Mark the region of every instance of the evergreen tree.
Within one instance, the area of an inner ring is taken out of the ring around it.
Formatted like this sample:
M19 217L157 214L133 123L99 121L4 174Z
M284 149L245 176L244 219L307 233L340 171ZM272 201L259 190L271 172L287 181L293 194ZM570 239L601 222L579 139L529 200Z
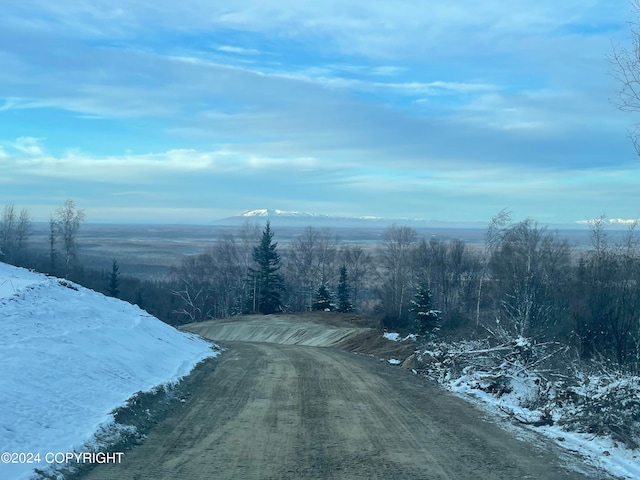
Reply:
M338 311L344 313L353 312L353 306L350 301L350 293L349 295L350 288L347 277L347 269L345 265L343 265L340 270L340 275L338 287Z
M120 293L119 286L120 281L119 280L119 267L118 263L114 258L112 265L112 270L109 276L109 282L108 291L109 295L113 297L118 298Z
M328 309L330 310L332 301L330 292L324 283L317 288L315 295L315 300L313 304L313 310L317 310L324 311Z
M413 316L415 328L420 335L425 335L430 333L438 326L439 316L439 311L433 309L430 290L421 284L417 289L414 298L411 302L411 307L410 311Z
M252 256L256 266L250 270L254 287L253 304L253 310L265 314L270 314L281 310L281 301L280 296L284 288L284 280L282 276L279 272L280 268L280 257L277 251L277 242L273 243L273 233L270 228L270 222L267 222L260 241L254 248Z

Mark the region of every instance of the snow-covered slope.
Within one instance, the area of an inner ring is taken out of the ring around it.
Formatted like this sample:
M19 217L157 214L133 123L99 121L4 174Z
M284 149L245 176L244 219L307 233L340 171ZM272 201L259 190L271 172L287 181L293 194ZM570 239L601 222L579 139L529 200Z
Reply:
M0 455L0 479L28 479L35 468L44 469L50 466L45 457L47 453L70 452L90 444L96 432L113 421L110 412L137 392L150 390L156 385L174 382L191 371L194 365L204 358L216 355L210 344L195 336L181 332L151 316L137 307L83 288L75 284L0 263ZM26 457L10 459L4 452L39 455L39 462L21 463Z

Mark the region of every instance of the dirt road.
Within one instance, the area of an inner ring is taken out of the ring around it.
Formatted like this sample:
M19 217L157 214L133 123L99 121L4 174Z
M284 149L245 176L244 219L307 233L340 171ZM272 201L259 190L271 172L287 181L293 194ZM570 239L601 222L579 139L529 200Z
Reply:
M85 479L132 479L136 480L181 479L430 479L484 479L581 479L587 477L563 469L554 454L517 440L503 430L482 418L481 414L464 402L412 376L410 372L391 367L370 356L353 354L331 348L261 343L227 342L228 351L221 356L217 367L203 375L192 395L179 410L152 429L143 444L126 453L120 465L103 465L89 472Z

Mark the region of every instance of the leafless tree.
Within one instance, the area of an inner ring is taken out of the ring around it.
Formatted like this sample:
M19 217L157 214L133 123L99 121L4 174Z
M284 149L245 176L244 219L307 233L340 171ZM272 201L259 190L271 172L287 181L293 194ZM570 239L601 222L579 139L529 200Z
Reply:
M478 291L476 309L476 329L480 324L480 318L483 289L488 273L489 263L493 253L499 244L503 235L505 226L510 222L510 214L505 208L492 218L485 234L485 239L483 260L483 264L479 278L478 285Z
M256 225L246 223L240 229L237 236L229 233L222 234L203 254L185 256L179 264L171 268L171 274L179 287L173 289L172 293L178 297L182 307L175 312L185 316L191 321L201 321L210 317L221 318L241 313L248 309L253 286L250 276L250 270L253 265L252 252L261 232Z
M249 298L255 298L254 291L254 279L251 270L254 265L253 254L254 247L258 244L261 236L261 228L257 223L247 220L241 227L238 232L236 245L238 258L240 263L240 267L243 277L241 280L241 288L239 304L243 311L248 307Z
M72 199L67 199L62 206L57 209L56 214L56 224L58 228L58 234L62 241L64 250L65 268L65 277L67 277L71 263L77 256L77 234L81 224L85 218L85 211L78 209Z
M505 229L497 246L493 252L490 263L494 295L499 301L513 334L524 336L534 332L548 334L554 324L561 316L560 312L565 302L559 294L568 283L570 263L570 249L567 241L560 239L556 233L550 232L529 219L511 225Z
M310 310L312 305L314 288L318 278L319 268L317 257L318 243L319 243L317 230L309 226L296 238L291 243L289 247L283 256L287 281L290 285L289 291L294 310Z
M18 256L24 251L30 233L31 225L31 219L28 209L22 209L18 214L14 205L10 204L5 206L0 222L0 254L4 260L11 262L18 260Z
M347 245L342 248L341 252L342 262L346 266L352 291L352 301L353 305L357 310L360 296L362 290L367 283L375 268L372 255L364 250L361 246L356 246Z
M478 261L463 241L459 239L445 241L432 237L428 242L424 238L419 242L414 252L415 272L417 283L422 286L427 287L432 295L433 305L443 312L445 317L452 313L459 313L469 310L476 293L475 289L478 277ZM472 310L466 313L472 314Z
M321 228L318 233L318 262L320 278L320 284L332 284L336 283L338 271L337 256L339 241L338 239L329 228Z
M171 293L180 299L182 308L172 311L187 318L187 323L205 320L209 318L211 313L211 306L208 300L208 294L205 285L195 286L185 280L183 288L179 290L171 290Z
M398 226L394 224L386 229L382 237L383 242L378 252L378 256L383 277L384 304L388 319L393 323L400 323L406 322L407 306L411 296L410 291L412 279L412 249L417 238L417 232L413 228L406 226Z
M337 249L338 241L329 228L319 229L309 226L291 243L283 257L287 279L291 287L291 300L297 310L312 308L314 290L320 285L332 283L337 277Z
M630 4L634 18L630 22L631 45L627 47L618 45L613 45L613 53L608 56L612 74L618 83L618 90L611 102L621 110L627 112L640 112L640 0L631 0ZM640 124L636 124L628 132L638 155L640 155Z
M575 296L581 301L574 302L575 318L575 329L580 338L581 353L586 356L613 354L618 363L628 364L638 358L638 338L640 338L640 296L637 289L640 284L640 254L638 250L638 240L635 230L636 224L631 225L622 242L615 244L608 241L605 228L607 224L606 217L602 216L591 223L593 250L580 260Z
M243 244L233 234L223 234L214 244L208 252L211 260L211 276L208 280L213 294L215 306L213 316L220 318L241 313L247 307L251 290L250 273L251 264L247 263L244 257Z
M21 209L18 217L18 221L16 227L16 246L18 251L22 251L25 247L29 236L31 232L31 217L27 209Z
M0 249L2 252L5 259L11 258L15 250L15 229L16 217L14 205L10 204L5 206L2 218L2 222L0 222Z
M185 316L191 322L204 320L208 318L213 310L213 305L211 301L212 292L213 264L213 259L210 253L205 253L184 257L179 265L171 268L171 272L180 287L171 290L171 293L180 299L181 307L174 312Z
M260 239L261 233L261 227L255 222L246 221L240 228L236 236L239 260L244 268L248 269L252 264L252 253L254 247Z

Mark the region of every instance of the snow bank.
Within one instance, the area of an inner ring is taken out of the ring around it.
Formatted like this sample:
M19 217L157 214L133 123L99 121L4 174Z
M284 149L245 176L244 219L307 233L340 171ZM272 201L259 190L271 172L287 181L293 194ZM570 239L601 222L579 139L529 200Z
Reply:
M191 334L181 332L151 316L136 306L94 292L67 281L42 275L0 263L0 318L2 333L0 337L0 404L2 408L0 419L0 453L5 452L40 454L40 462L29 464L0 463L0 478L25 479L31 475L34 468L43 469L49 467L44 458L47 452L69 452L82 447L93 440L94 434L114 420L110 413L138 391L148 391L157 385L175 382L190 372L194 365L204 358L217 355L210 344Z
M549 437L571 452L575 453L589 464L605 470L619 478L640 479L640 449L626 447L620 439L626 437L632 443L636 443L630 432L621 432L627 427L631 433L640 413L640 378L629 375L612 374L605 376L589 375L579 372L572 373L570 368L557 375L543 367L542 361L551 357L550 351L557 347L553 344L534 345L529 339L518 337L510 342L493 347L482 341L463 341L455 343L433 342L420 351L419 357L425 367L421 373L437 381L446 388L468 399L473 399L478 405L492 413L514 420L519 424ZM613 439L611 433L618 433L618 439Z

